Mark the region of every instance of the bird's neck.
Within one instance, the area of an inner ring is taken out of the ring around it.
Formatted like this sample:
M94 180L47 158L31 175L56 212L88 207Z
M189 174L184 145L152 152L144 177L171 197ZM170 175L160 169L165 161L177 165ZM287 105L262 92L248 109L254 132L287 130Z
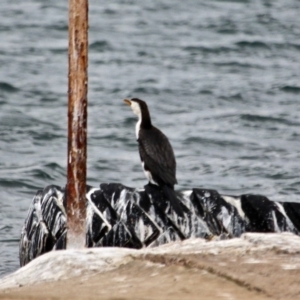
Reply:
M140 127L144 129L150 129L152 126L150 114L148 110L145 110L141 112L143 113L139 116L139 117Z
M136 135L137 141L139 138L139 132L141 128L144 129L150 129L152 126L151 120L149 112L146 113L148 114L138 115L138 122L136 124Z
M136 138L138 141L139 137L139 133L141 126L141 118L139 118L138 122L136 124Z

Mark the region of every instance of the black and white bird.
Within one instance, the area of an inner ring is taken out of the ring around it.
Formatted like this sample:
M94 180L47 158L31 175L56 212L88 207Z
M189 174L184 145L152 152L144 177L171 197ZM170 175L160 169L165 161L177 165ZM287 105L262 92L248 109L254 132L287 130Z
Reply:
M124 102L131 107L133 111L138 117L138 121L136 125L136 136L139 146L139 152L144 172L150 184L159 186L163 191L166 198L170 201L171 205L178 215L183 216L182 208L174 190L174 185L177 184L176 173L176 162L174 153L171 145L167 137L157 128L152 125L151 119L147 104L142 100L135 98L130 99L124 99Z

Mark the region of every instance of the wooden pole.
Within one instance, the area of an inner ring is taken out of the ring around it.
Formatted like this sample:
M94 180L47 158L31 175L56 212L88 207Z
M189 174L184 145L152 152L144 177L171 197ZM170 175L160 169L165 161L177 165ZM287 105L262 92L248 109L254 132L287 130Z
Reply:
M87 73L88 59L88 0L69 0L69 69L68 78L69 82L68 93L68 151L67 189L66 193L67 197L67 223L68 227L67 242L67 248L81 247L85 245L85 234L86 204L86 164L87 152L86 148L87 134L87 89L88 77Z

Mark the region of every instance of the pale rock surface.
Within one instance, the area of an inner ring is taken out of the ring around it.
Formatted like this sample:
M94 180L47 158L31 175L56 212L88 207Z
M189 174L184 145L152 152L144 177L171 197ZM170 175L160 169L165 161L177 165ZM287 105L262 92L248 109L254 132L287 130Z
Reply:
M23 286L35 285L44 282L50 282L77 277L79 276L83 277L98 273L107 272L118 268L131 262L135 259L142 259L148 255L154 256L171 255L181 256L193 254L203 254L216 255L227 254L231 256L271 250L280 253L291 255L291 259L296 254L300 254L300 238L294 234L288 233L269 234L247 233L240 238L207 241L203 239L190 239L180 242L172 242L168 244L153 248L146 248L139 250L120 248L103 248L75 249L49 252L37 258L15 272L5 277L0 280L0 289L8 289ZM251 258L248 259L246 254L244 263L251 264L256 264L261 262ZM281 269L299 268L294 264L285 262Z

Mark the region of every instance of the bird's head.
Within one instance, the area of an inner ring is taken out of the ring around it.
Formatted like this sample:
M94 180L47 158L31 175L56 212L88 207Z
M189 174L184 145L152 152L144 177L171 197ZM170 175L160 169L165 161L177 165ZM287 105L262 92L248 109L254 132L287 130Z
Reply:
M150 116L147 104L144 101L137 98L133 98L131 99L124 99L124 102L131 107L134 113L135 114L137 115L139 119L149 118L150 121Z

